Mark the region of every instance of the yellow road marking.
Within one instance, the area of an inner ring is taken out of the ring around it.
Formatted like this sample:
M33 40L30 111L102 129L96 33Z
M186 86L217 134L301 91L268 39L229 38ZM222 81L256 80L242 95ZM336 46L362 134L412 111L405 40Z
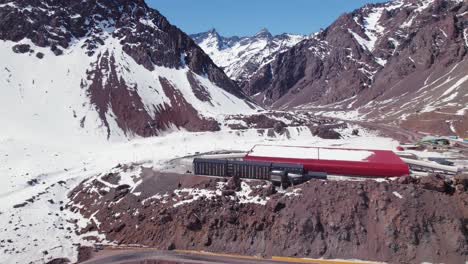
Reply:
M227 254L217 253L201 251L187 250L174 250L175 252L192 254L205 255L211 256L228 257L234 258L249 259L254 259L258 260L259 259L263 259L263 258L255 256L247 256L243 255Z
M145 247L129 246L106 246L108 247L104 247L104 249L109 250L113 250L117 251L122 250L158 250L154 248Z
M298 263L307 263L328 264L371 264L376 262L364 262L354 261L338 260L318 259L299 258L285 257L274 256L273 255L272 260L287 262Z

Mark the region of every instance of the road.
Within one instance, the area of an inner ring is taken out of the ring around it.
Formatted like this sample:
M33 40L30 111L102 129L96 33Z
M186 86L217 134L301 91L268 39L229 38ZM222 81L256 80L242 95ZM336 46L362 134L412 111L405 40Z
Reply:
M362 262L339 260L305 259L282 257L272 257L272 259L265 259L257 257L234 255L221 254L192 251L165 251L149 249L141 249L107 250L107 249L95 255L92 259L81 263L84 264L156 264L162 263L167 264L220 264L224 263L235 264L280 264L303 263L328 264L356 264L371 263L369 262Z
M166 263L189 264L208 264L221 263L244 264L268 264L272 263L277 264L290 263L292 262L285 262L269 260L252 257L222 255L208 254L196 254L188 252L169 251L149 250L112 250L110 251L105 251L91 260L82 263L85 264L138 264L157 263L162 262Z

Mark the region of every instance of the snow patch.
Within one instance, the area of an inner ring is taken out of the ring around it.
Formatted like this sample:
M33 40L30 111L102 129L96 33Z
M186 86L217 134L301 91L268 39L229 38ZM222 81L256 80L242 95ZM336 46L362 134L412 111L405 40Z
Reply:
M464 29L463 34L465 42L465 44L468 48L468 28L466 29Z
M236 192L236 196L239 198L239 202L242 204L249 204L249 203L253 204L266 205L266 204L269 199L268 197L264 199L257 195L258 196L251 196L252 190L250 186L250 185L245 182L241 182L241 190L238 192Z
M400 28L405 28L403 29L411 27L417 15L415 14L414 14L400 26L402 27Z
M290 197L298 197L302 195L302 189L298 188L297 189L293 189L292 191L285 192L284 195Z
M210 199L217 196L221 196L221 192L219 189L215 191L207 190L203 189L189 188L185 188L183 189L174 191L174 192L178 197L183 199L183 198L188 196L192 197L191 199L181 200L181 201L174 204L173 207L176 208L183 205L189 204L202 198Z
M376 61L379 65L384 66L386 65L387 61L387 60L381 58L377 58L376 56Z
M362 47L370 51L373 51L377 42L379 37L383 34L385 28L379 24L379 20L381 19L383 12L386 8L373 8L369 14L364 18L364 33L367 38L366 39L349 29L349 31L354 37Z
M151 27L151 28L159 30L159 28L154 23L151 19L147 18L140 18L139 22L144 25Z
M403 196L397 192L395 191L394 190L393 194L400 199L403 199Z
M179 190L173 192L182 200L174 204L173 207L175 208L192 203L193 202L202 199L202 198L209 199L222 196L222 190L227 183L222 182L218 182L216 190L211 190L192 188L186 188ZM239 198L239 203L244 204L253 204L266 205L269 198L264 199L259 196L252 196L251 194L253 191L249 184L242 180L241 185L241 190L235 193L235 197ZM185 197L192 197L189 199L185 199ZM229 198L234 199L234 196Z
M456 90L464 83L467 81L468 81L468 75L466 75L460 79L453 85L446 90L442 95L443 96L444 96L448 95L452 93Z
M419 12L423 11L433 4L434 0L424 0L420 1L418 1L418 6L416 10L415 8L415 12Z

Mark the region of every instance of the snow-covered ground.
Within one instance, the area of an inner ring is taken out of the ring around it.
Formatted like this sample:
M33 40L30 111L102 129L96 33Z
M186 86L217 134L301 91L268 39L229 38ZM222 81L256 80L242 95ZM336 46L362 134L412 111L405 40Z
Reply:
M3 263L42 263L46 260L56 257L69 257L72 261L76 260L75 243L87 244L82 236L73 234L74 220L83 228L89 220L61 209L68 201L67 193L85 179L111 169L119 164L136 163L150 164L156 168L162 168L168 160L200 152L206 152L218 150L235 150L248 151L256 144L265 144L319 146L339 146L353 148L395 149L399 142L374 136L369 132L362 131L362 137L350 137L340 140L325 140L312 136L308 129L289 128L289 137L283 136L270 137L261 135L255 130L237 131L224 130L219 132L191 133L181 131L160 137L144 139L136 139L129 142L93 144L82 144L78 141L58 141L27 138L0 137L0 173L4 181L0 188L0 224L2 228L0 258ZM34 197L34 202L28 202L22 207L14 208L15 205L21 204Z

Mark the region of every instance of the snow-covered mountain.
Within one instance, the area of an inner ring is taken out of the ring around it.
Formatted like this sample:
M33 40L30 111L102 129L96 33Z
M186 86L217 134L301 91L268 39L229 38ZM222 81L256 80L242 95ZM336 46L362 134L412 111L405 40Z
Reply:
M351 13L340 16L330 27L277 56L274 60L264 66L253 75L243 87L246 92L253 96L257 102L275 108L321 109L325 114L336 110L341 117L391 122L415 130L441 134L456 134L460 136L468 136L468 55L468 2L461 0L397 0L380 4L370 4Z
M63 0L38 1L34 0L0 0L0 106L0 117L3 135L42 135L49 138L90 137L117 140L158 135L168 130L181 129L192 131L219 130L217 119L220 115L252 112L255 106L249 102L236 84L227 77L193 41L190 37L172 25L158 12L148 7L143 0L116 0L112 1L90 0L81 1Z
M261 67L273 59L275 55L293 46L303 40L308 36L289 34L284 34L273 36L267 29L263 29L253 36L243 37L222 37L214 28L206 32L192 35L191 36L195 41L213 60L218 66L222 67L228 76L239 83L246 81Z

